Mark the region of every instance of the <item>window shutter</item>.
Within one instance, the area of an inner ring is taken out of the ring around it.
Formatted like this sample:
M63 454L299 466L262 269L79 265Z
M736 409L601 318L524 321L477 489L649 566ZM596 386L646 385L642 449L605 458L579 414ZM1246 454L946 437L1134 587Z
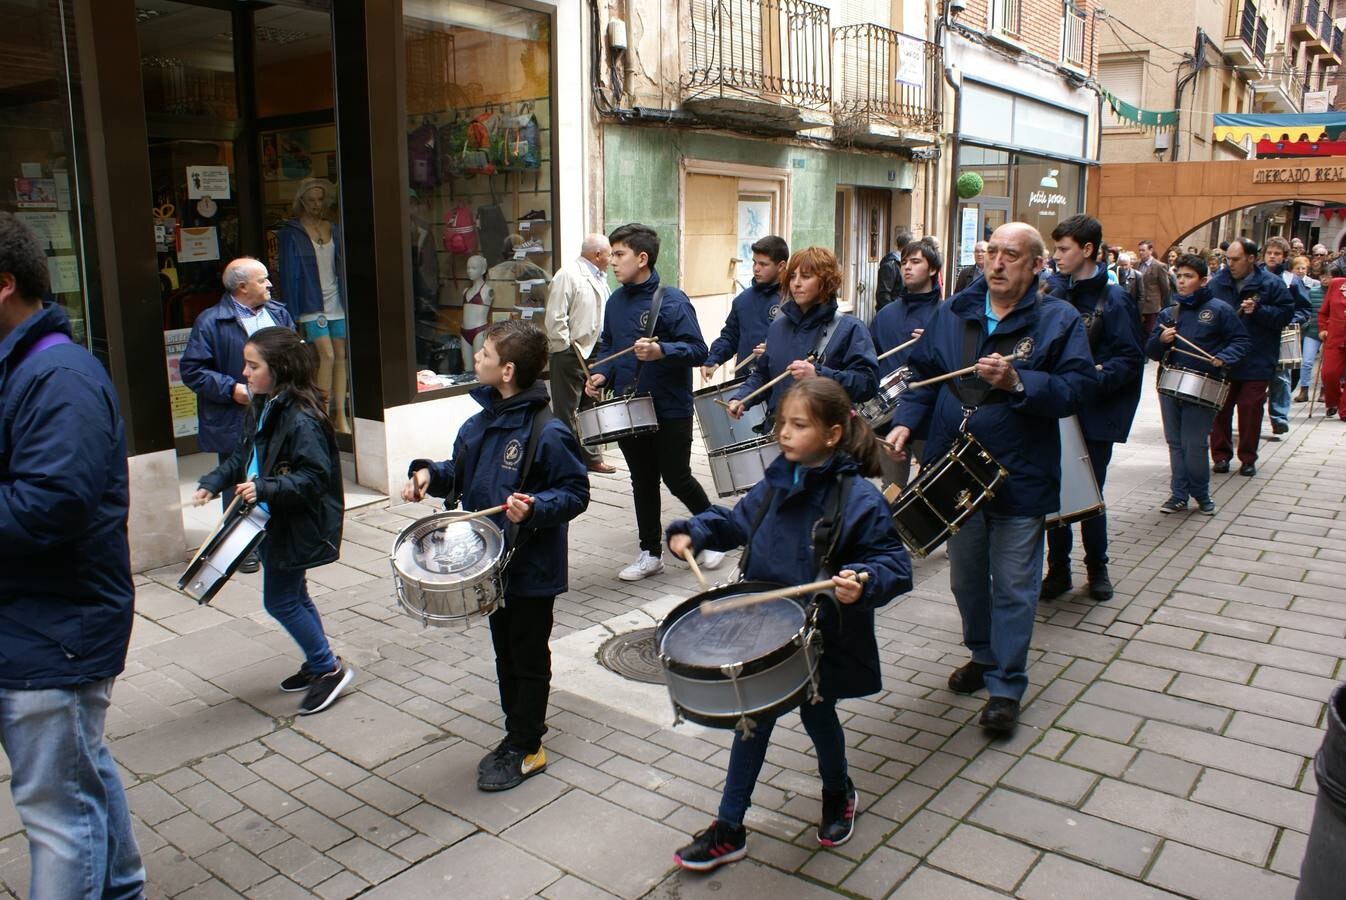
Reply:
M1144 59L1140 57L1128 57L1124 58L1100 60L1098 79L1100 85L1118 98L1139 107L1143 107L1143 87ZM1115 126L1128 124L1116 117L1111 107L1104 103L1104 126Z

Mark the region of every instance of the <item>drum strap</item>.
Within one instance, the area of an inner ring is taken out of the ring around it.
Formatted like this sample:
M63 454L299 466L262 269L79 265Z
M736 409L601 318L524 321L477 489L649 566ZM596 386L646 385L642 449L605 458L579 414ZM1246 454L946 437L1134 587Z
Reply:
M747 578L747 569L751 552L752 538L759 530L763 520L773 501L776 494L776 487L768 485L763 501L756 513L748 533L748 539L740 556L739 569L741 578Z
M814 525L812 537L813 554L816 573L815 580L819 581L832 577L838 570L838 561L835 557L840 539L846 503L854 476L846 473L838 473L824 504L824 515ZM832 594L830 598L837 612L838 629L841 627L840 604Z
M840 320L844 318L845 314L838 311L828 323L820 329L819 336L811 355L815 365L820 365L825 357L827 346Z
M1099 296L1094 310L1087 322L1087 336L1091 352L1096 351L1101 340L1102 336L1103 319L1106 305L1106 291Z
M974 410L988 403L1006 402L1009 398L1008 392L997 390L978 375L969 374L947 381L948 388L965 408ZM979 357L979 348L981 341L981 323L975 319L965 321L962 357L964 366L974 364ZM1010 334L996 339L992 351L1006 356L1011 351L1015 338Z
M648 339L653 337L656 329L658 315L661 307L665 288L661 285L653 293L649 309L649 316L644 337ZM625 393L626 396L631 396L636 392L639 382L643 361L637 360L634 376Z
M523 491L526 486L541 433L553 416L548 404L543 404L533 413L531 429L526 446L519 479L519 490ZM519 525L509 522L505 530L507 544L511 558L519 546ZM508 559L502 569L508 578ZM531 536L531 531L524 537Z

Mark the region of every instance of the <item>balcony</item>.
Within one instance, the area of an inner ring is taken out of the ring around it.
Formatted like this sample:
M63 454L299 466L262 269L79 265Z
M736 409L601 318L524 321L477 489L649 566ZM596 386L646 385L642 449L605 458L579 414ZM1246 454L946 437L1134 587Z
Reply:
M1066 65L1085 70L1089 68L1086 53L1086 29L1087 13L1068 1L1063 18L1061 62Z
M1326 55L1330 50L1330 41L1333 26L1330 11L1318 0L1296 0L1294 8L1290 15L1289 38L1292 43L1303 43L1309 56Z
M1331 65L1340 66L1346 61L1343 57L1343 32L1341 28L1333 26L1331 38L1329 45L1329 52L1324 62L1325 65Z
M684 67L681 83L683 107L708 121L785 133L831 124L829 113L831 98L831 35L828 8L801 0L691 0L690 40L685 46Z
M941 51L939 45L869 23L833 28L834 91L832 109L836 139L859 145L912 147L933 144L942 125L941 106Z
M1267 55L1265 72L1252 80L1254 111L1261 113L1298 113L1302 111L1305 86L1299 74L1292 70L1290 61L1282 51Z
M1221 48L1236 65L1252 66L1260 70L1264 63L1267 37L1267 25L1265 19L1259 16L1253 0L1232 0L1225 38Z

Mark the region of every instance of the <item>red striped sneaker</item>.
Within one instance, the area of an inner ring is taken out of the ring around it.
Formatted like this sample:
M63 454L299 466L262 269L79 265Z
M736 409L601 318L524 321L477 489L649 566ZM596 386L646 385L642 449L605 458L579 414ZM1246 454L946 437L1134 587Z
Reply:
M685 869L696 871L710 871L722 865L740 860L746 856L746 829L742 826L733 827L716 820L706 829L694 835L692 843L678 850L674 856L675 863Z
M848 777L846 790L842 791L830 791L823 788L823 801L822 820L817 833L818 843L824 847L839 846L849 840L853 832L858 799L858 792Z

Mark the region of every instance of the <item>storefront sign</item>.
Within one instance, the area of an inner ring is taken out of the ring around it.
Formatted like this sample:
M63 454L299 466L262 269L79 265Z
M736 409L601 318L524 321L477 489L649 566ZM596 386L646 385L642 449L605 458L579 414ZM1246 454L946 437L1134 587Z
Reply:
M218 200L230 198L229 170L227 166L187 166L186 170L187 180L187 194L189 199L200 199L204 197L210 197Z
M1040 190L1034 190L1029 193L1029 207L1050 206L1063 206L1068 202L1067 198L1064 194L1058 193L1050 193Z
M190 328L166 330L164 334L170 395L170 405L175 439L195 435L198 430L197 403L196 395L181 381L179 365L191 332Z
M215 227L178 228L178 259L180 263L213 261L219 259L218 231Z
M1254 169L1252 181L1256 184L1289 184L1339 182L1346 181L1346 166L1289 166Z
M925 55L924 50L924 42L899 33L896 37L898 56L898 70L895 79L897 83L920 87L924 86Z

